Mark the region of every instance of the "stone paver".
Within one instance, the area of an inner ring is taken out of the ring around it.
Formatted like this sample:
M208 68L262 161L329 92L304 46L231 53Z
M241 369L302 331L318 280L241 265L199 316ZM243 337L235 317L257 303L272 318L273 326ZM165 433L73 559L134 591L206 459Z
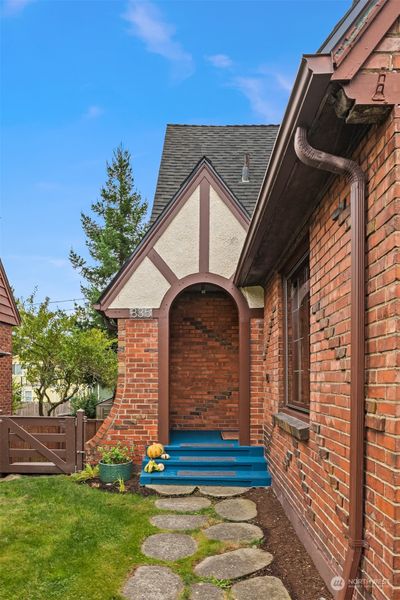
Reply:
M200 515L185 515L173 514L158 515L151 518L150 521L153 525L161 529L174 530L188 530L197 529L204 526L207 522L207 517Z
M205 577L214 577L217 579L236 579L254 573L267 566L272 562L273 558L272 554L259 549L249 548L242 548L237 550L218 555L210 556L199 563L195 568L195 572L198 576Z
M146 556L157 559L168 561L173 561L193 555L197 549L197 543L190 535L182 534L161 533L159 534L152 535L145 540L142 546L142 551Z
M157 508L161 509L174 511L181 512L194 512L206 508L208 508L211 504L210 500L200 497L193 497L181 498L170 498L160 499L156 500L155 504Z
M250 490L249 488L241 487L217 486L204 486L199 488L199 492L204 495L217 498L225 498L230 497L239 496Z
M191 486L169 485L146 485L145 487L154 491L161 495L166 496L184 496L192 494L195 490L197 486Z
M223 541L249 542L249 543L263 538L263 531L257 526L247 523L220 523L203 530L204 535L209 539Z
M127 600L177 600L184 588L183 584L180 577L172 572L169 568L158 566L142 566L137 569L134 574L128 579L123 588L123 594Z
M218 515L230 521L246 521L255 518L257 514L256 504L251 500L240 498L228 499L217 503L214 508Z
M201 582L193 585L190 590L190 600L223 600L224 594L222 590L216 586L210 583L205 583Z
M271 576L266 576L264 577L257 577L240 582L234 585L231 589L231 593L234 600L252 600L264 598L270 600L290 600L290 597L282 582L279 578Z

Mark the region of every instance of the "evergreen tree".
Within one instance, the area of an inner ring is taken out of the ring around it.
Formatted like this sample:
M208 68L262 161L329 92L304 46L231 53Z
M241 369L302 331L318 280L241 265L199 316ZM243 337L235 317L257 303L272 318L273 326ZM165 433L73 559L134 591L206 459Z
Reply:
M70 258L72 265L81 275L87 283L81 285L82 292L87 301L89 320L104 327L105 323L91 308L112 278L128 258L141 240L147 229L147 224L145 220L147 212L147 202L142 200L141 195L135 190L131 162L131 154L120 145L113 152L113 158L111 164L107 163L107 180L100 192L100 199L91 205L93 216L81 212L81 223L86 236L86 244L92 261L89 261L71 249Z

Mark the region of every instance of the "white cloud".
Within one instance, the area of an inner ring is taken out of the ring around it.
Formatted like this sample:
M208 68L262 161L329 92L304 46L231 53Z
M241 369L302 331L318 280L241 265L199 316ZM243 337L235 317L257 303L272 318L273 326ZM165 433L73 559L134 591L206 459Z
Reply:
M280 87L287 92L291 92L293 87L293 79L285 75L278 73L276 75L275 73L276 80Z
M223 54L214 54L216 55L211 55L206 57L209 62L215 67L224 69L233 66L233 62L231 58L227 55Z
M8 259L18 261L16 262L29 260L33 263L41 263L52 266L58 269L72 268L70 261L64 258L55 257L51 256L39 255L30 254L29 256L25 255L16 254L12 254L8 255Z
M90 119L95 119L103 115L104 113L104 109L99 106L95 105L90 105L84 115L85 118Z
M36 0L5 0L3 4L3 13L8 16L13 16L18 14L22 12L28 4L29 5Z
M143 41L148 51L160 55L174 65L175 74L181 77L188 77L193 73L194 69L193 59L191 55L185 51L180 42L175 39L176 30L174 26L164 21L162 14L157 7L149 2L145 2L134 0L130 0L128 8L122 17L132 25L131 33Z
M266 87L263 79L255 77L236 77L232 85L237 89L247 98L254 113L266 121L270 121L275 122L278 116L275 109L267 99L266 97L267 93Z

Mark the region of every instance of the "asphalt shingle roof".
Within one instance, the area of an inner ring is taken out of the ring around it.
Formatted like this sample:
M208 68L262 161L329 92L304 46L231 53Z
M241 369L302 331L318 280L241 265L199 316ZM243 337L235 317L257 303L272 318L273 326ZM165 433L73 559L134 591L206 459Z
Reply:
M165 208L185 181L199 161L205 156L248 213L252 214L278 130L279 125L230 125L220 126L198 125L172 125L167 126L151 220L152 224ZM242 171L245 154L249 154L249 183L242 182Z

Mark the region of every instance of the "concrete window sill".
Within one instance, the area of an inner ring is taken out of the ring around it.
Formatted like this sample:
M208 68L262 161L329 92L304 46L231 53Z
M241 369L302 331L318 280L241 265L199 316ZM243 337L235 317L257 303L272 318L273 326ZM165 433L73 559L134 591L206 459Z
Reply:
M282 412L280 412L273 415L274 424L276 424L280 428L291 435L298 440L303 441L307 441L309 438L309 424L304 421L293 416Z

